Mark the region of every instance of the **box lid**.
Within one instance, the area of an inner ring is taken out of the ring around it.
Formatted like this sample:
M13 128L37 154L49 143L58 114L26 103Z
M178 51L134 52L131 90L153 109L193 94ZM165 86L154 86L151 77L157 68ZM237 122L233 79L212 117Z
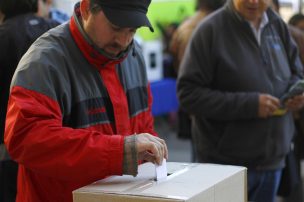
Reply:
M172 199L179 201L186 201L197 195L205 190L212 189L218 184L235 175L242 173L237 180L240 180L239 185L236 189L241 188L241 190L236 190L239 192L244 192L245 188L245 180L244 182L246 168L242 167L211 164L181 163L167 162L168 172L168 178L159 182L155 180L155 165L148 163L143 164L139 166L138 175L135 177L126 175L122 176L112 176L99 181L74 191L74 193L94 193L96 194L101 193L105 194L126 195L140 196L157 198ZM228 186L235 186L232 181L229 185L229 179L226 184L221 188L224 189ZM245 194L243 193L243 201L245 196Z

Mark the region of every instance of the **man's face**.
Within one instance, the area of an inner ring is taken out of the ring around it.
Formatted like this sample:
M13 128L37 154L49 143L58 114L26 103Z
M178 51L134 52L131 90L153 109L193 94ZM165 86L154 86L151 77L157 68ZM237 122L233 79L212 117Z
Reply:
M86 19L83 19L83 23L84 29L91 39L97 46L105 51L109 55L113 57L117 56L117 55L128 48L133 39L134 35L136 31L136 28L121 28L114 25L108 20L102 11L98 11L97 13L93 13L89 11Z
M243 17L247 20L250 21L256 21L260 19L265 11L269 6L271 2L271 0L233 0L235 8L240 14Z

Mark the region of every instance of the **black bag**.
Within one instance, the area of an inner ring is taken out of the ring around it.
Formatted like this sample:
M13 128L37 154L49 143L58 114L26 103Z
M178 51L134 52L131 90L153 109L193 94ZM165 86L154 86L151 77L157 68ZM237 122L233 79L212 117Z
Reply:
M291 150L286 157L285 163L286 163L285 167L282 172L282 175L278 191L278 195L284 197L288 197L295 188L301 181L300 178L301 178L299 168L299 163L296 158L293 150Z

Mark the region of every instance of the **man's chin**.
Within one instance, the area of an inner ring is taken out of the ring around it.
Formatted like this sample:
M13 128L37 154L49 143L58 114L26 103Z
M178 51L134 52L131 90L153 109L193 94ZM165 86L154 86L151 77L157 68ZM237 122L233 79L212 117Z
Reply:
M113 51L105 50L106 54L111 57L115 58L116 57L122 52L118 51Z
M116 53L112 52L111 52L104 50L104 52L106 55L107 56L113 58L117 57L119 54L120 53L114 52Z

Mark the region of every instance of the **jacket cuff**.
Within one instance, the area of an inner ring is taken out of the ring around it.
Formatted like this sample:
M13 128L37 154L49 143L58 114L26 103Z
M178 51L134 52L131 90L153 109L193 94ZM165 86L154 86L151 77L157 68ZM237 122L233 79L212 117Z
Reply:
M123 174L131 175L136 176L138 172L138 160L137 156L136 139L136 135L133 135L125 137L124 142L124 146L123 165Z

